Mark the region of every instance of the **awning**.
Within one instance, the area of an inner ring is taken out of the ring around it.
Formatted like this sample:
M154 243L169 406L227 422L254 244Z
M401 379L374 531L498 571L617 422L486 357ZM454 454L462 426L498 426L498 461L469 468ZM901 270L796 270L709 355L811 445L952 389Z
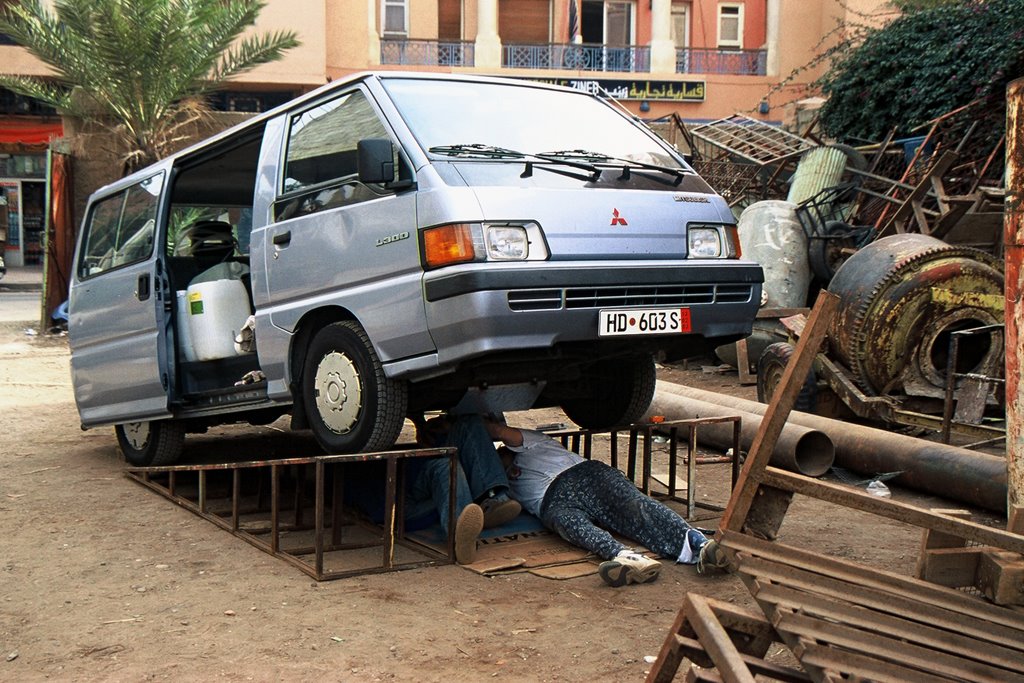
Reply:
M47 122L36 120L31 120L0 118L0 143L47 144L54 138L60 138L63 134L63 127L61 121Z

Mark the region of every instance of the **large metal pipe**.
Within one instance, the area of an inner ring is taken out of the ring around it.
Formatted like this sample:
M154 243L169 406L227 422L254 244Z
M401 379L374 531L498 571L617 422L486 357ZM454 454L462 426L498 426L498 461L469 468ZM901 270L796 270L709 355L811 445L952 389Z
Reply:
M794 424L785 425L781 435L774 448L771 460L773 466L814 477L826 474L834 462L835 448L830 438L821 431ZM658 391L644 419L660 415L670 420L712 417L738 416L742 418L740 439L741 447L748 451L757 432L761 416L745 411L683 396ZM699 426L697 436L699 440L721 448L731 448L733 444L733 425L729 423L713 423Z
M835 463L840 467L870 476L885 472L902 471L894 481L905 487L1006 514L1007 478L1005 458L982 454L964 449L800 412L793 411L788 422L820 430L829 436L835 445ZM767 406L757 402L666 382L658 381L655 399L665 394L691 398L762 416Z

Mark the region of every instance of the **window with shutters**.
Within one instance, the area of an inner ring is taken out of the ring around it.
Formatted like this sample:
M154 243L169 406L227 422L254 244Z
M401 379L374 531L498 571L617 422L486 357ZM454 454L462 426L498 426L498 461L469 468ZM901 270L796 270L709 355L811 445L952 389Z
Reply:
M721 3L718 7L718 36L717 47L742 49L743 19L743 5L736 3Z
M382 13L383 33L385 36L398 37L404 37L408 36L409 29L408 24L408 0L382 0Z

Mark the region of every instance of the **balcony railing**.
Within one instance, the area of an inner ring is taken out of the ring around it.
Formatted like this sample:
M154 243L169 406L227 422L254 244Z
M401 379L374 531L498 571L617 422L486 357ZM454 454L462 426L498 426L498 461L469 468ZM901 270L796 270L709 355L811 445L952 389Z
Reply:
M398 39L382 39L381 44L381 65L447 66L454 67L470 67L474 65L474 42Z
M736 50L689 48L683 48L676 51L676 73L711 74L752 75L766 75L767 50Z
M621 72L650 72L650 48L646 46L613 47L597 45L555 44L509 44L503 46L503 66L509 68L544 69L564 69L578 71Z

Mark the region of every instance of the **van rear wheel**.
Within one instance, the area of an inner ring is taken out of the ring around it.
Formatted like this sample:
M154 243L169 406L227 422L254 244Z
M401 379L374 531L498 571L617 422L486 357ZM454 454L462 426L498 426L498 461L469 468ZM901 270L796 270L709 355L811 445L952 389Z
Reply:
M171 465L177 461L183 450L185 431L182 424L170 420L122 423L115 426L115 433L121 450L129 464L142 467Z
M363 328L354 321L343 321L326 326L313 339L306 358L302 383L303 401L314 436L326 452L334 454L381 450L393 446L403 427L407 405L407 384L387 378L377 354Z
M561 406L568 417L582 428L601 431L615 427L628 425L638 421L649 407L654 396L656 377L656 368L652 355L605 360L588 365L583 371L581 387L585 396L564 401Z

